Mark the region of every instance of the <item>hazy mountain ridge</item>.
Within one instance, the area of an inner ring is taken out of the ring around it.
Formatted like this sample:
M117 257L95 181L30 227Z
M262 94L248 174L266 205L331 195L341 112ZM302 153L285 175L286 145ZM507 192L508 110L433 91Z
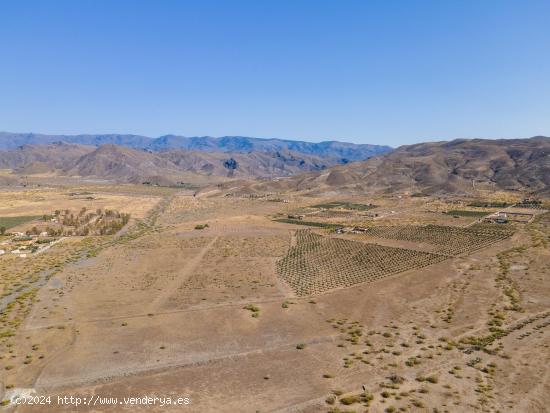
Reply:
M146 181L153 176L157 182L160 176L163 184L175 183L185 172L205 176L239 178L269 178L289 176L304 172L322 170L337 163L337 159L330 159L290 152L252 152L248 153L216 152L207 152L180 150L157 152L110 144L103 145L99 147L60 142L47 145L24 145L12 150L0 151L0 168L11 169L20 174L53 173L69 176L94 177L131 182Z
M25 145L43 145L61 141L76 144L98 146L106 144L113 144L138 149L146 149L159 152L179 149L212 152L273 152L290 151L327 158L339 158L343 162L369 159L367 158L392 150L389 146L365 144L357 144L333 141L328 141L317 143L279 139L267 139L237 136L211 137L187 137L172 135L167 135L155 138L138 135L125 134L71 135L51 135L28 133L18 133L0 132L0 149L13 149Z
M138 135L126 134L112 134L94 135L90 134L72 135L52 135L29 133L20 133L0 132L0 149L5 150L14 149L20 146L29 145L46 145L58 142L70 143L84 145L99 146L105 144L113 144L127 146L137 148L145 148L154 139L147 137Z
M168 135L155 139L147 148L159 151L171 149L181 149L207 151L240 152L265 152L290 151L330 158L341 158L349 161L362 160L392 150L389 146L365 144L357 144L333 141L327 141L316 143L278 139L265 139L235 136L227 136L218 138L208 137L186 137L171 135Z

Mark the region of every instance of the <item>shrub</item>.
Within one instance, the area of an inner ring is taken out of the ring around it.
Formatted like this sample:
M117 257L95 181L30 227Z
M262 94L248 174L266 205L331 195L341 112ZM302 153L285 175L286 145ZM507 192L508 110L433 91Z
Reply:
M416 357L411 357L405 361L405 363L408 367L412 367L421 363L420 362Z
M392 383L396 384L400 384L404 383L405 379L402 377L395 374L393 374L388 377L388 378Z
M252 304L249 304L242 308L248 310L254 313L257 313L261 310L256 305Z
M432 375L427 377L426 376L426 381L428 381L428 382L433 384L438 383L438 378L436 376Z
M411 403L416 407L420 408L424 407L424 404L419 400L415 400L417 399L411 401Z
M348 395L350 396L345 396L340 398L340 403L345 405L349 405L353 404L358 403L361 401L361 397L358 395Z

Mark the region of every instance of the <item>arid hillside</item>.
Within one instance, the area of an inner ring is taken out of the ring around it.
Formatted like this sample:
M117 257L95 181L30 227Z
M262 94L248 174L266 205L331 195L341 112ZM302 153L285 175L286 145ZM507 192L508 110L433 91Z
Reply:
M61 169L72 163L77 159L93 151L94 147L86 145L73 144L61 142L57 142L49 145L24 145L9 151L0 151L0 169L14 169L22 173L34 173L47 171L53 169Z
M469 193L477 189L516 190L535 193L548 193L550 185L550 137L534 137L529 139L497 140L456 140L448 142L432 142L400 147L390 153L364 161L334 167L321 172L299 176L262 185L274 189L288 189L316 191L343 189L360 192L374 192L397 191L415 193Z

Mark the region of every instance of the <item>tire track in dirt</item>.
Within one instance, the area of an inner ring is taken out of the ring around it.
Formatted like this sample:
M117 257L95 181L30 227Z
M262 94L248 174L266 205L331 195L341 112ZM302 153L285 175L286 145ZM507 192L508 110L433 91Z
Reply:
M154 311L159 309L167 302L170 297L177 289L191 274L191 273L198 265L202 260L206 254L213 246L220 236L216 236L194 257L186 264L180 275L173 280L166 286L165 286L160 294L153 300L149 306L149 311Z
M92 323L110 322L111 321L136 319L145 318L150 319L159 316L178 314L194 313L206 311L214 309L225 308L241 308L245 305L250 303L250 300L240 300L240 301L225 303L182 309L174 310L161 311L154 313L131 314L125 315L119 315L110 317L90 319L74 320L69 323L56 323L46 324L34 327L28 327L21 330L23 331L44 330L54 328L62 325L69 326ZM293 301L305 303L309 298L302 299L286 296L276 297L276 298L254 301L254 304L260 304L280 303L287 298L292 298Z
M97 383L106 383L129 377L142 376L167 372L174 369L196 367L229 360L236 360L255 355L260 355L279 350L293 350L296 345L294 340L288 342L240 352L230 352L204 357L199 357L195 360L171 360L162 365L145 365L141 363L133 366L122 367L106 372L98 372L87 375L84 368L81 377L66 379L47 379L42 373L35 381L35 389L42 391L67 388L75 386L91 385ZM340 334L313 337L303 341L306 345L311 346L334 342L340 339Z

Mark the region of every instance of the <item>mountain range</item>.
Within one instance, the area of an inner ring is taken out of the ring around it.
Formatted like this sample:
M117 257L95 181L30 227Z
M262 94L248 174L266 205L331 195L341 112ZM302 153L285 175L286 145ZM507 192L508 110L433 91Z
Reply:
M183 180L194 182L206 180L198 178L216 177L225 178L272 178L290 176L305 172L318 171L339 163L338 158L326 158L288 151L282 152L207 152L183 150L174 150L158 152L105 143L99 147L62 142L42 145L24 145L10 150L0 151L0 169L10 169L21 175L27 175L49 173L65 176L94 177L125 182L150 182L165 185L172 185Z
M28 133L20 133L0 132L0 150L7 150L26 145L42 145L62 142L99 147L106 144L112 144L137 149L144 149L157 152L181 149L185 150L209 152L236 152L240 153L257 152L293 152L336 160L337 158L341 164L350 161L364 160L376 155L391 151L391 147L382 145L358 144L334 141L326 141L318 143L279 139L267 139L237 136L211 137L207 136L199 137L188 137L172 135L167 135L156 138L137 135L125 134L79 135L51 135Z
M0 150L0 169L9 169L20 175L47 173L65 176L99 178L122 182L148 182L164 185L174 185L182 182L205 184L238 179L245 180L243 191L297 191L314 194L326 192L440 194L472 193L478 190L497 190L518 191L534 194L550 194L550 138L540 136L527 139L461 139L439 142L428 142L403 146L391 151L382 146L366 145L381 153L364 160L350 162L348 151L355 147L359 153L361 145L327 142L318 144L250 138L193 138L163 137L152 141L132 135L79 135L79 140L89 144L78 144L61 141L45 144L24 144L8 150ZM31 141L42 142L45 135L33 135ZM0 140L6 142L9 134L2 134ZM146 144L146 148L133 148L139 143ZM110 140L125 144L101 143ZM319 151L321 155L306 153ZM286 147L278 151L283 142Z

